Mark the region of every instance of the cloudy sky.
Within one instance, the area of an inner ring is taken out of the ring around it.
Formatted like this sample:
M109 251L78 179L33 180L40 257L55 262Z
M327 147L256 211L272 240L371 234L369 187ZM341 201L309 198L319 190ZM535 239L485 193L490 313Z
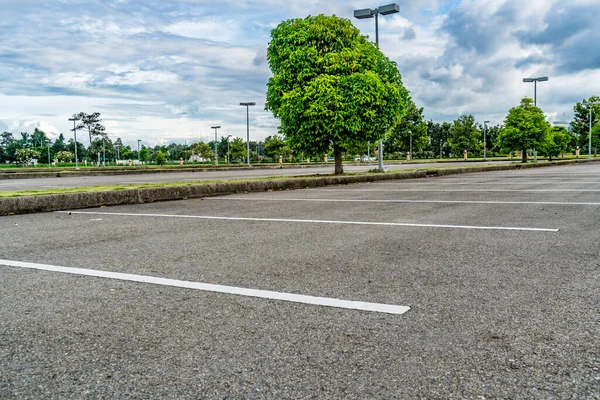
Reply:
M74 113L100 111L111 138L121 137L125 143L134 144L138 138L151 145L173 142L210 140L212 124L222 125L219 135L246 136L246 111L238 102L254 101L258 105L250 109L251 139L262 139L277 132L277 122L264 108L266 83L271 74L265 59L270 30L283 20L317 14L333 14L352 19L353 9L379 6L369 1L317 0L106 0L95 2L79 0L0 0L0 130L18 132L40 127L52 137L72 127L67 119ZM436 121L451 121L463 113L471 113L480 121L502 122L509 108L517 104L523 96L533 97L533 84L521 82L523 77L549 76L549 81L538 84L538 104L551 120L570 118L574 102L600 93L600 0L412 0L399 2L401 13L380 18L381 50L398 63L405 84L418 106L423 106L426 118ZM374 40L374 20L352 20L355 25Z

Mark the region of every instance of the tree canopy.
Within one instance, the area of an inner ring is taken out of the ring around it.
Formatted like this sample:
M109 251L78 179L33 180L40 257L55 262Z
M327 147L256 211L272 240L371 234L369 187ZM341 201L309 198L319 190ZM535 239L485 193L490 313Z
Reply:
M404 87L397 66L384 55L346 19L333 16L320 15L285 21L272 30L266 57L274 76L268 82L266 109L270 110L281 122L281 131L288 140L292 149L313 154L324 154L332 146L335 152L335 173L343 173L341 158L343 149L354 144L383 140L386 132L397 125L404 114L408 93Z
M527 162L527 150L533 148L538 148L546 141L550 131L550 125L546 120L543 111L538 107L533 105L533 99L529 98L523 98L519 106L510 109L505 121L505 126L498 138L499 143L502 148L509 151L522 151L523 162Z
M540 155L548 157L551 161L553 157L558 157L562 153L566 151L571 140L571 136L568 132L566 128L561 126L552 127L547 136L546 140L540 145L539 149Z
M405 152L409 151L411 138L412 136L412 143L413 153L420 151L427 145L429 141L427 124L424 120L423 113L423 108L418 108L410 97L407 99L406 112L399 124L395 127L386 141L386 148L388 152L404 151Z
M582 148L587 148L589 144L590 123L589 118L590 112L590 108L592 108L592 125L600 121L600 104L591 105L582 103L600 101L600 96L592 96L588 99L583 99L583 101L576 103L573 108L574 112L574 118L571 124L572 130L577 141L576 145L580 146Z

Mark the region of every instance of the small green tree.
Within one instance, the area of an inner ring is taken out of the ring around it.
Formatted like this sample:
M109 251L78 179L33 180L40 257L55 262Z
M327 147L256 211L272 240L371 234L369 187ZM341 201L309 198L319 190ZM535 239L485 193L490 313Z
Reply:
M548 157L551 162L552 157L558 157L562 153L566 151L571 140L571 136L568 132L566 128L561 126L556 126L551 128L550 132L547 136L546 141L539 145L539 151L542 156Z
M474 152L479 151L482 145L482 133L477 128L473 115L463 115L456 119L450 129L448 141L451 149L455 155L459 155L463 154L463 151Z
M24 165L28 165L33 159L35 159L39 157L39 152L36 151L29 148L23 148L16 150L16 157L18 162Z
M550 131L550 125L546 120L542 110L540 108L533 105L533 99L529 98L523 98L519 106L511 108L505 120L505 126L498 137L498 142L503 149L510 151L522 151L522 161L527 163L527 150L533 148L538 148L546 141Z
M142 145L142 147L139 153L139 157L140 161L144 162L148 160L149 154L149 150L146 146Z
M246 145L243 139L237 137L231 142L230 143L230 156L231 160L245 160L247 156L246 154L247 152Z
M156 154L156 163L159 165L165 165L166 163L166 156L162 151L158 151Z
M66 151L59 151L56 155L56 159L60 162L70 162L74 160L74 155L72 152Z
M347 20L334 16L319 15L285 21L272 30L266 57L274 76L267 83L267 94L266 109L272 111L275 117L281 120L281 129L292 149L311 154L324 154L333 146L336 174L343 174L342 155L344 148L354 144L374 143L384 138L386 133L397 125L404 114L408 93L404 87L396 64L388 59Z
M274 135L266 138L263 150L265 156L270 158L275 161L278 161L280 155L285 159L291 155L291 150L288 145L288 144L281 135Z
M214 158L214 148L212 147L208 144L204 142L198 142L194 147L194 152L200 157L209 160Z
M105 127L100 123L102 120L100 117L101 114L99 112L95 112L91 114L86 114L85 112L81 112L77 115L81 122L77 127L78 130L83 129L87 129L91 146L94 137L99 136L106 136Z

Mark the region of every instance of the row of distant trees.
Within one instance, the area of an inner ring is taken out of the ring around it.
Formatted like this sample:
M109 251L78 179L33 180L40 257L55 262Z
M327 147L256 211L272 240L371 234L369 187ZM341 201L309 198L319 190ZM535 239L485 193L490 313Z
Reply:
M558 126L550 127L539 107L534 107L532 99L524 99L519 106L510 110L504 124L499 124L486 127L471 115L463 115L452 122L434 122L424 120L423 110L410 101L405 115L397 126L389 132L384 142L384 156L389 159L403 158L412 146L413 156L417 158L436 158L461 157L464 150L474 155L482 155L484 146L489 156L504 155L509 152L535 148L540 155L555 157L564 152L573 152L578 146L583 152L587 151L589 140L589 106L583 103L600 100L600 96L593 96L574 105L575 118L568 127ZM75 161L75 141L71 138L67 140L63 134L52 141L43 130L36 127L32 133L22 132L16 137L10 132L0 133L0 163L27 163L32 159L38 159L39 163L54 162L70 163ZM89 142L87 146L77 140L77 161L97 162L99 154L108 161L138 159L138 150L122 143L121 138L111 139L100 122L100 113L86 114L80 113L81 122L77 129L85 132ZM183 144L172 143L167 145L150 147L141 145L139 159L144 162L165 163L169 161L189 160L195 155L205 160L214 161L215 141ZM319 160L333 152L331 148L326 152L300 152L292 149L288 140L280 133L268 137L263 141L250 141L251 161L277 162L280 156L286 161L308 159ZM228 139L222 136L216 143L219 160L227 162L246 162L246 142L241 138ZM366 142L344 148L344 157L348 158L369 153L374 155L378 144ZM600 144L600 124L596 123L592 135L592 145L594 149ZM600 106L594 106L592 113L593 121L600 121ZM537 133L525 131L527 126L534 126Z

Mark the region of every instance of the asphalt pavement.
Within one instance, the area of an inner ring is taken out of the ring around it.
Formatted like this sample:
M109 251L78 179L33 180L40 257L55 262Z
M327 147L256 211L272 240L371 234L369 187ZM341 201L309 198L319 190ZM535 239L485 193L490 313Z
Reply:
M264 169L260 168L244 170L188 171L181 172L132 174L122 175L51 177L27 179L10 179L0 180L0 191L34 190L96 186L170 182L180 182L210 180L220 180L282 176L291 176L332 174L334 170L333 164L329 166L309 167L302 168ZM419 168L458 166L471 166L504 163L511 161L492 161L490 162L474 162L462 163L458 162L440 163L430 163L398 164L386 163L385 168L396 170ZM377 162L360 165L344 165L345 172L365 172L372 169L377 168Z
M231 196L52 213L0 217L0 399L68 398L255 399L323 398L378 399L600 399L600 315L598 287L600 280L600 165L594 164L486 173ZM372 311L364 311L330 305L332 299L374 304ZM406 307L406 313L388 313L383 305ZM259 297L268 293L280 295L280 301ZM296 295L309 296L312 304L298 301Z

